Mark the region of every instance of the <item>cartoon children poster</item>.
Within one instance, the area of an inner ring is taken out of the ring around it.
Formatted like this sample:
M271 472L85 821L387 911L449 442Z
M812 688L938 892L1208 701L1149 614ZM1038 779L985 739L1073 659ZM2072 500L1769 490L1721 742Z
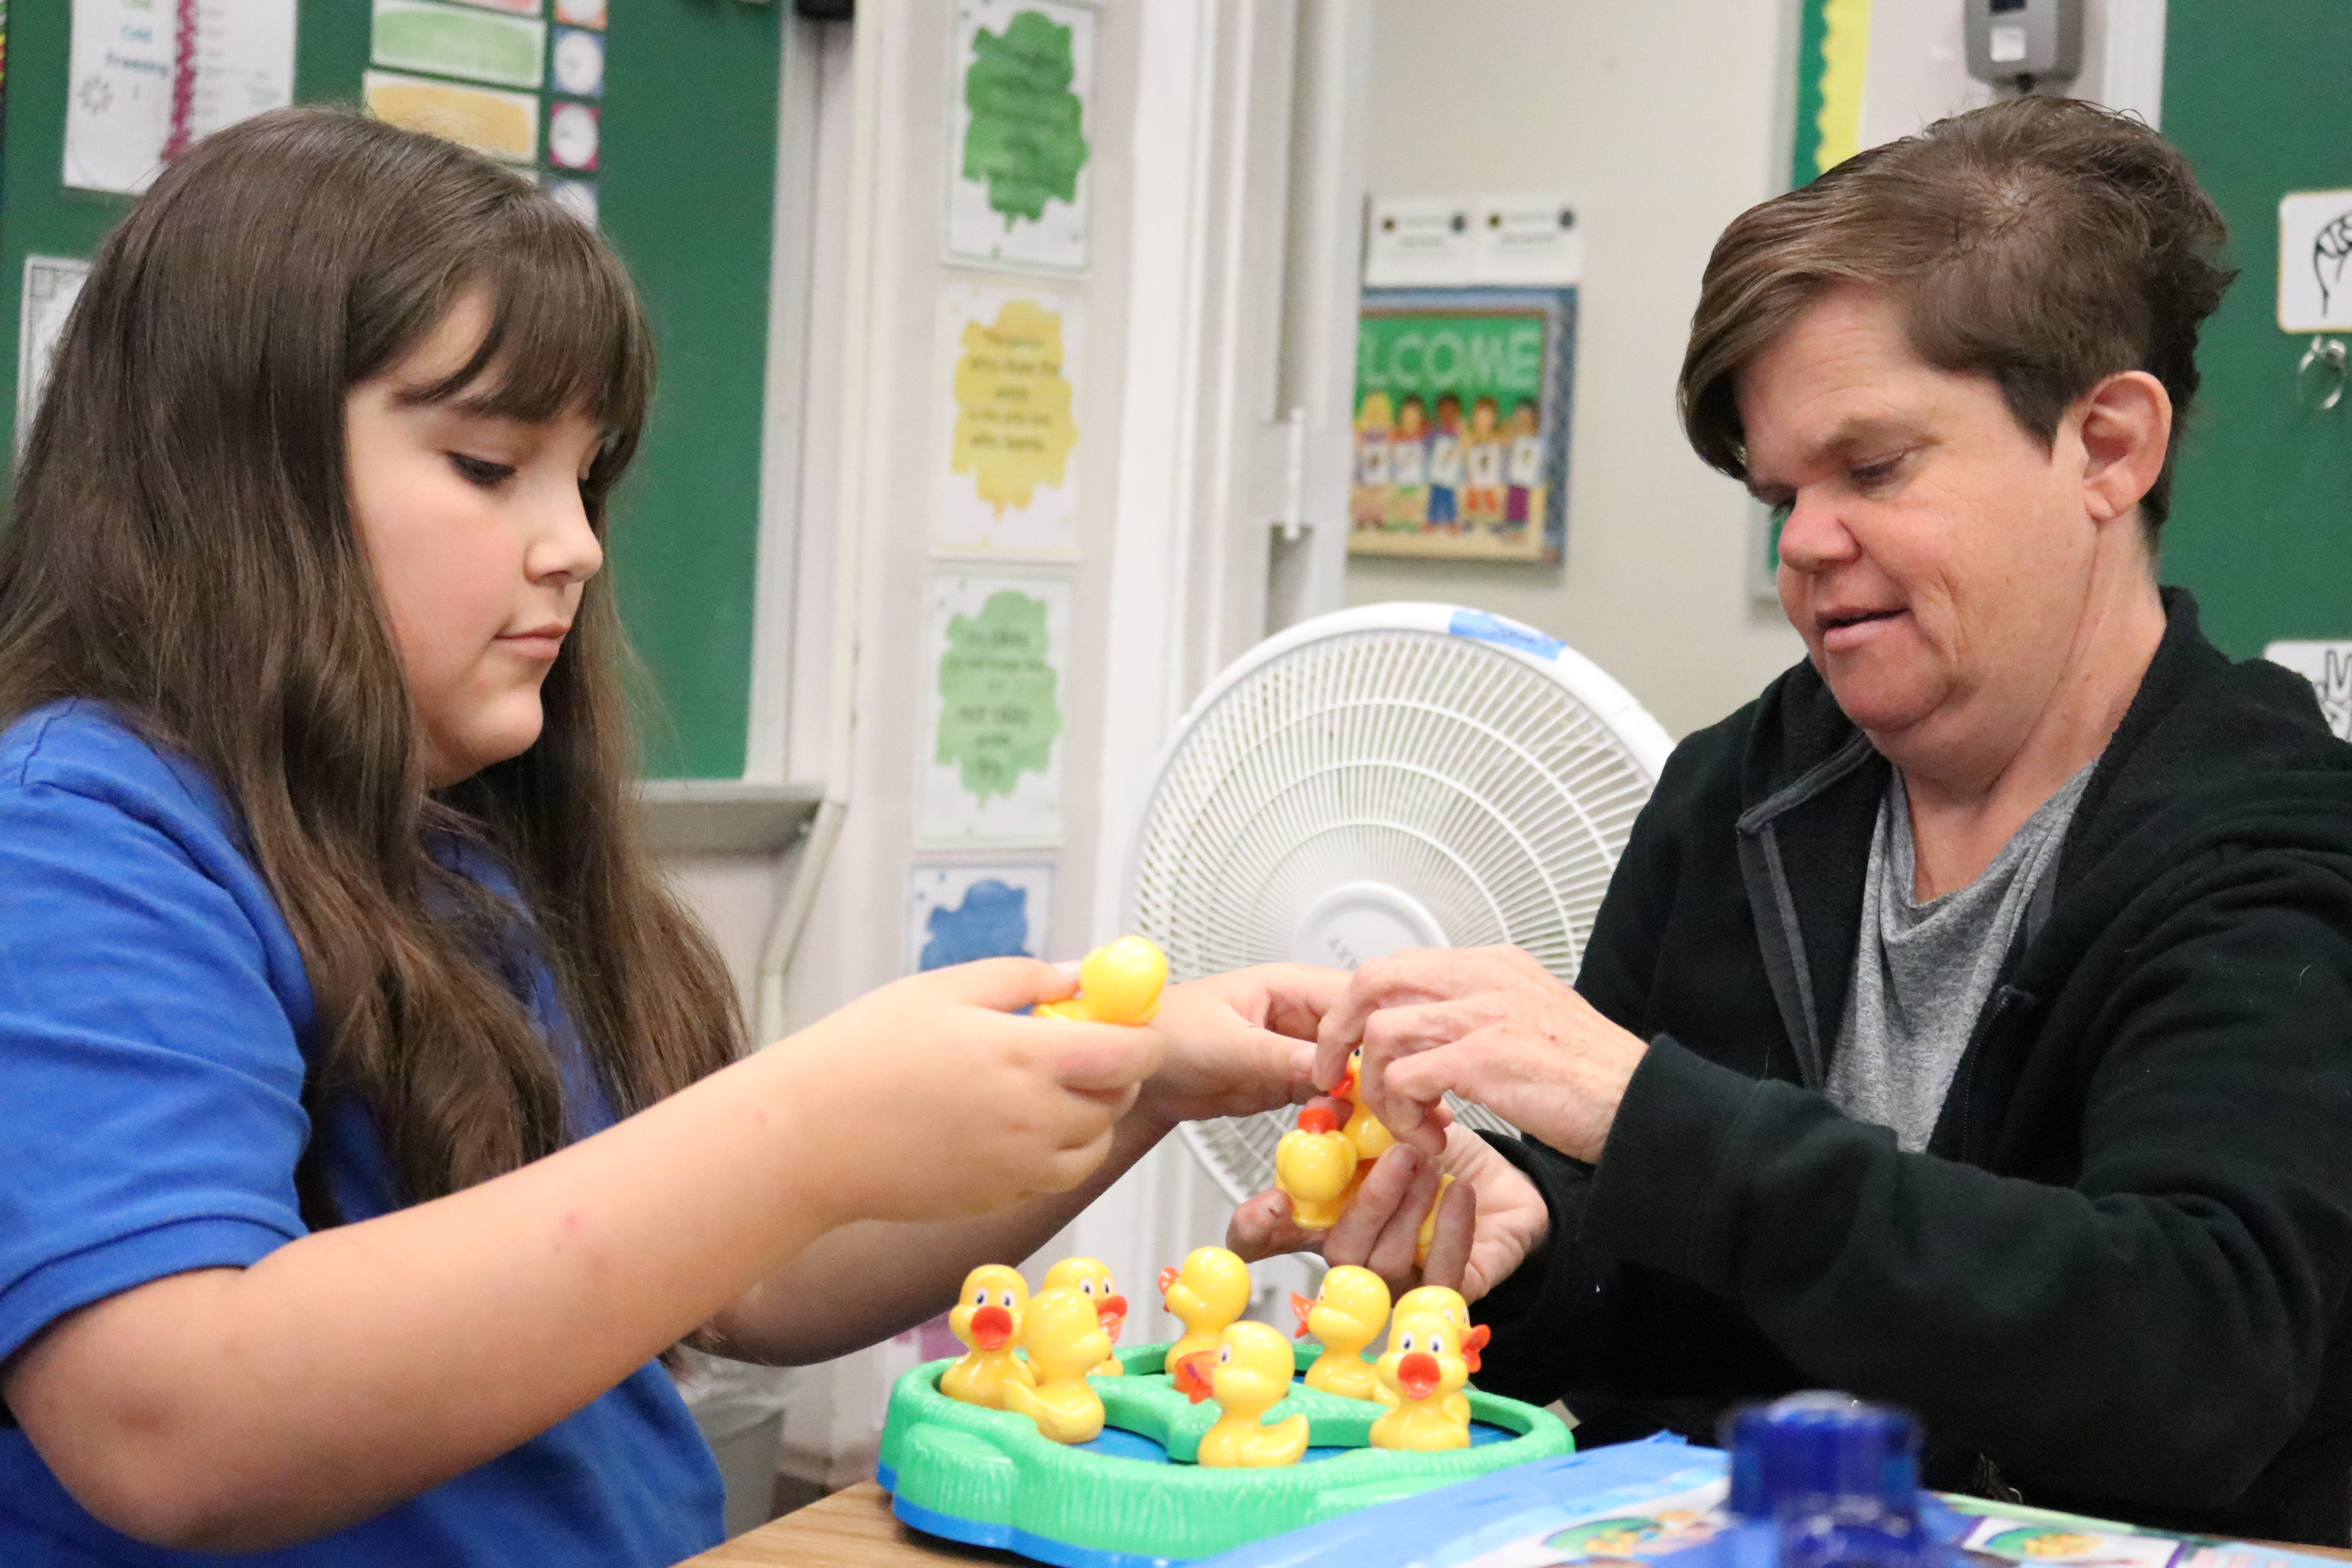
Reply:
M1365 292L1359 330L1349 549L1352 553L1557 563L1564 543L1569 426L1577 290L1570 289L1377 289Z

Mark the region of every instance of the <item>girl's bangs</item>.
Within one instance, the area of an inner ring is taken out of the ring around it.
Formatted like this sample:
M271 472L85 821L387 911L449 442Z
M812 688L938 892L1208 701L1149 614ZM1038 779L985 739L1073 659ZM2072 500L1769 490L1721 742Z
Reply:
M464 365L439 383L416 394L422 403L453 402L468 412L538 424L580 410L625 444L641 426L650 393L654 353L647 326L623 265L577 217L535 191L500 215L506 233L488 237L454 296L479 287L488 293L492 318L484 337Z

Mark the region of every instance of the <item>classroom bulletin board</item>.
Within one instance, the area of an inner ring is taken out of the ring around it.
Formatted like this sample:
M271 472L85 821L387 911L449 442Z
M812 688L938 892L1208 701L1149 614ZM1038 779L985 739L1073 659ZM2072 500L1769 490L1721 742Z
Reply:
M782 6L730 0L630 0L610 11L587 0L509 0L483 10L539 17L545 25L547 79L525 93L520 80L503 89L531 104L527 167L596 221L639 280L658 338L662 374L645 443L614 511L608 557L624 617L650 678L643 718L651 775L737 778L744 769L753 619ZM63 184L72 5L12 6L5 16L5 179L0 179L0 274L9 299L0 316L2 452L14 452L22 293L28 258L88 258L131 199ZM300 0L296 35L294 97L355 104L389 77L430 83L433 47L454 48L451 33L408 27L406 69L388 71L375 31L386 0ZM394 0L394 10L429 12L413 0ZM589 47L571 35L594 33L593 77Z

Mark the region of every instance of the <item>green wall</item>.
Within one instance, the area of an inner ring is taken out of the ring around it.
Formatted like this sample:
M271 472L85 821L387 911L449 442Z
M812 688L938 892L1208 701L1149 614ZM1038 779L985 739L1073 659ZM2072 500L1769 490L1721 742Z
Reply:
M2162 129L2188 154L2227 221L2241 277L2200 339L2201 391L2179 462L2173 512L2164 532L2163 578L2196 592L2210 636L2235 655L2251 658L2273 638L2352 637L2352 399L2327 412L2307 412L2297 401L2294 373L2310 340L2277 329L2277 201L2289 191L2352 187L2352 6L2330 0L2169 0Z
M645 724L649 771L664 776L738 777L744 770L755 600L761 458L777 132L782 0L614 0L603 119L601 223L644 289L661 349L660 384L644 448L626 482L614 524L612 556L623 614L667 706Z
M598 179L603 228L641 282L660 342L661 381L640 458L625 484L613 520L610 567L631 635L653 679L653 704L644 715L650 773L668 776L739 777L744 767L754 601L782 5L731 0L614 0L610 26ZM4 181L0 183L0 353L2 451L12 451L23 259L28 255L89 256L128 200L64 189L59 183L68 56L69 5L20 4L10 14ZM297 90L301 99L355 101L366 61L371 8L366 0L299 0Z

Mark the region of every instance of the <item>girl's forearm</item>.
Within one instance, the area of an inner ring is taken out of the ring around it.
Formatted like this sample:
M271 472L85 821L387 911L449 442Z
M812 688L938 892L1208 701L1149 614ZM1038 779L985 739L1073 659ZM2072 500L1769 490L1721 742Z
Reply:
M508 1175L433 1203L299 1238L245 1269L211 1269L153 1281L61 1321L6 1369L5 1399L53 1471L97 1517L142 1540L208 1550L254 1550L314 1537L359 1521L506 1451L587 1404L838 1224L824 1169L805 1158L813 1139L788 1108L806 1101L787 1090L783 1052L758 1055L595 1137Z
M950 1306L965 1273L982 1263L1015 1263L1030 1256L1162 1140L1170 1127L1139 1106L1121 1120L1103 1164L1076 1189L1032 1197L1010 1209L977 1219L929 1224L852 1223L818 1238L714 1317L706 1329L710 1348L723 1355L779 1364L803 1364L847 1353L922 1322Z

